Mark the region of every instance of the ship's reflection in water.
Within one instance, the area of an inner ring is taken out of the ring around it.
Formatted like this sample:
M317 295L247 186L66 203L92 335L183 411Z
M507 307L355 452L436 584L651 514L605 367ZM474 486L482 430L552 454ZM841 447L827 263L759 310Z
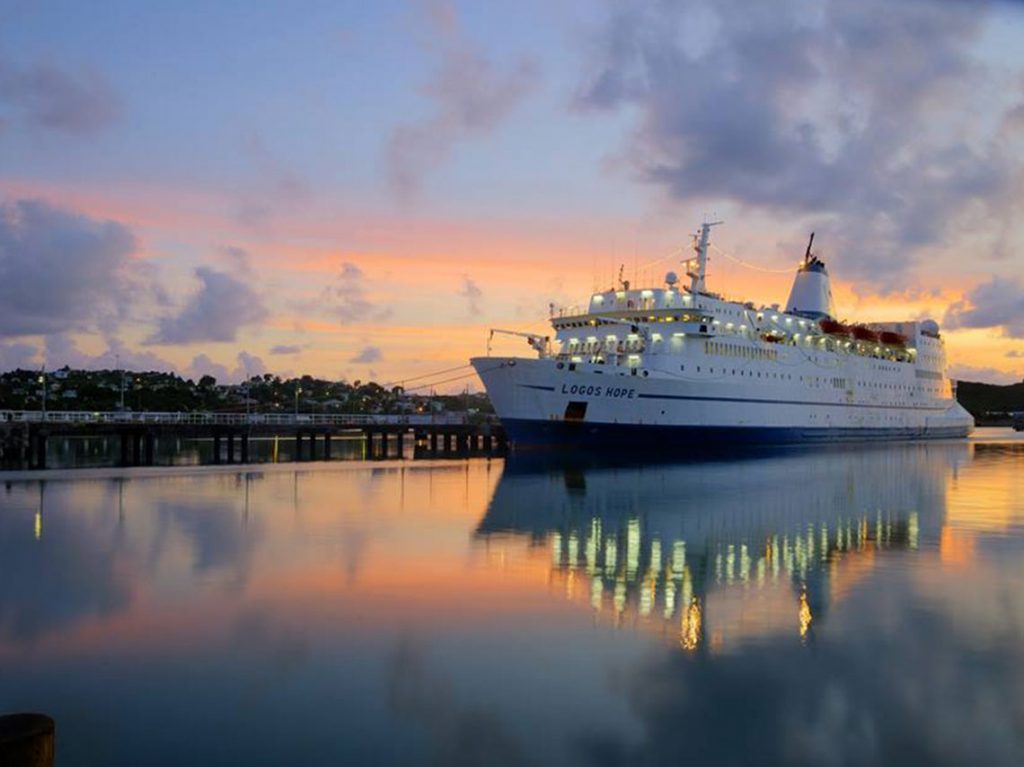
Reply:
M945 517L942 501L948 476L968 456L967 444L898 446L875 450L832 451L680 465L584 469L511 462L477 531L479 536L500 546L504 536L521 534L550 551L553 578L571 600L590 603L597 618L621 626L643 625L675 640L685 649L724 650L745 641L788 632L807 640L830 608L860 579L871 572L878 553L917 550L923 533L926 543L937 543Z
M45 710L58 720L58 764L567 764L1018 765L1024 763L1024 441L974 441L748 455L724 460L638 466L485 461L268 468L257 472L129 473L95 479L72 474L0 486L0 710Z

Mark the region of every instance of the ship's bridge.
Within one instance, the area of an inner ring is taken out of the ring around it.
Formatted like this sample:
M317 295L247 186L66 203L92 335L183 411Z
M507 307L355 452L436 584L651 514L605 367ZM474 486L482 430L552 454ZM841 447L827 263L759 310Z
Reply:
M591 298L589 306L589 313L596 314L615 311L645 310L689 308L693 305L693 298L687 291L669 287L667 288L658 288L623 290L610 290L594 294Z

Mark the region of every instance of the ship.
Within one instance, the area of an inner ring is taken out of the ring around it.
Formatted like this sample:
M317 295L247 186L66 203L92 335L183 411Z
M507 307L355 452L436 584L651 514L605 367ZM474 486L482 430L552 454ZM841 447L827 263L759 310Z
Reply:
M930 319L889 322L849 322L837 318L827 266L813 251L813 233L799 266L785 308L730 300L707 289L706 278L711 229L722 222L705 222L694 236L694 256L685 262L687 286L670 270L661 286L637 288L621 278L612 288L593 293L586 309L552 309L548 336L493 328L489 339L502 334L523 337L531 350L528 356L494 356L489 341L487 355L470 359L515 450L543 447L668 451L748 444L772 445L881 440L951 439L968 437L974 427L973 418L956 400L954 383L948 377L944 341L937 322Z

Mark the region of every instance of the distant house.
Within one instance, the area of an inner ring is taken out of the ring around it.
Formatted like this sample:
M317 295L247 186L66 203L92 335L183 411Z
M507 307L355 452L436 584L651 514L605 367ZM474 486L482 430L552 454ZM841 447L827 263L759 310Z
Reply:
M73 400L78 398L77 390L72 389L68 389L61 392L61 398L67 400Z

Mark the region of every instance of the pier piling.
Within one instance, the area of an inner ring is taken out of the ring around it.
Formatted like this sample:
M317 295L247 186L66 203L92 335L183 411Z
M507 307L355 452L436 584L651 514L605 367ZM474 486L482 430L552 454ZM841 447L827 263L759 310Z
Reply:
M43 714L35 713L20 713L0 717L0 763L8 767L52 767L54 760L54 741L55 727L53 719Z

